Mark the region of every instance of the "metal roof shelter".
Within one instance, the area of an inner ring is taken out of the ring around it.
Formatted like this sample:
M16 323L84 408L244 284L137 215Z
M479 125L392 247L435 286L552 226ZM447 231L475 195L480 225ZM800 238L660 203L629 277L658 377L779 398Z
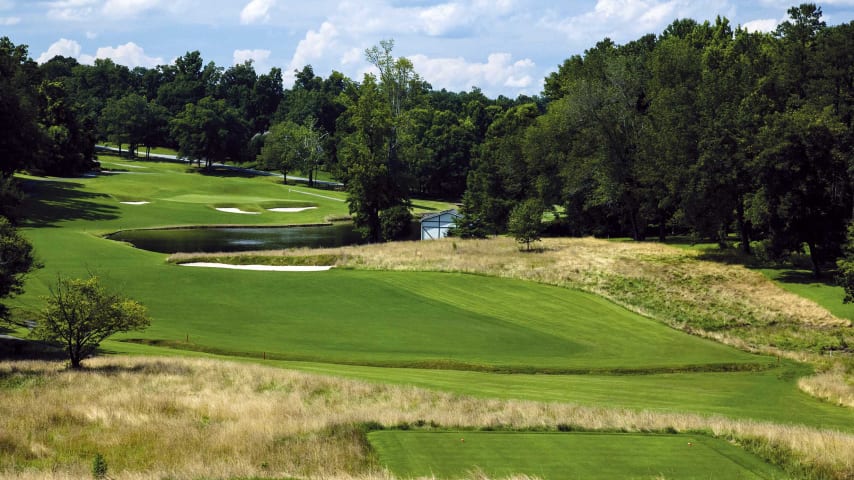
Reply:
M421 240L432 240L446 237L449 229L456 226L456 221L460 218L460 214L456 209L452 209L432 214L422 217L420 222L421 226Z

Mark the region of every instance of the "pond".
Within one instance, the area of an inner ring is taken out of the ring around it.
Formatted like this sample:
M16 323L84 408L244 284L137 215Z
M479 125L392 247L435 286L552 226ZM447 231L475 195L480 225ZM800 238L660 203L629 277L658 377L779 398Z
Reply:
M273 250L304 247L316 248L345 246L366 243L351 223L324 226L260 227L247 228L235 227L186 228L149 230L128 230L109 235L109 239L127 242L141 249L163 253L192 252L231 252L261 250ZM414 236L419 233L418 228L410 228Z

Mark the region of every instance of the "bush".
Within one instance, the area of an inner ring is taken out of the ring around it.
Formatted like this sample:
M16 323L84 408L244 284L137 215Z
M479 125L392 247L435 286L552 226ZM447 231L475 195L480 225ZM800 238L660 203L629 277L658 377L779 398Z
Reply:
M107 474L108 468L106 461L103 456L98 452L93 459L92 470L92 474L95 479L103 479L107 478Z
M411 227L412 217L407 206L403 205L398 205L384 210L380 212L379 217L382 240L387 241L397 240L403 238L408 234Z

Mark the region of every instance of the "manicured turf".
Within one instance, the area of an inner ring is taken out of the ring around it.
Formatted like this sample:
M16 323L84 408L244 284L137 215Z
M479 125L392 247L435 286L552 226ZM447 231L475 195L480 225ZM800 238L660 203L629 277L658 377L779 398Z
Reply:
M368 438L378 453L381 462L394 474L401 477L465 478L471 471L481 471L495 479L515 474L525 474L548 480L581 478L588 479L640 478L695 479L775 479L788 478L781 470L722 440L696 435L662 435L582 433L442 432L391 431L370 432Z
M28 182L28 220L23 231L32 241L45 268L30 276L26 293L13 302L25 316L35 316L57 274L81 276L94 271L109 285L148 305L154 321L148 330L119 337L169 342L173 347L197 349L229 355L277 358L280 365L372 380L405 383L475 395L578 402L583 404L720 414L852 430L850 411L819 402L798 391L794 384L797 372L789 365L759 372L657 374L653 375L506 375L462 370L470 369L524 372L587 372L695 370L767 365L772 359L751 355L675 331L593 296L569 290L518 281L455 274L336 271L316 273L247 272L185 267L165 263L165 255L142 251L98 236L116 230L168 225L317 223L327 215L345 215L344 193L283 186L269 178L220 177L185 173L184 166L167 162L143 162L104 157L101 161L129 165L127 173L72 180L34 179ZM300 213L244 215L217 212L212 206L227 203L246 208L290 201L315 203L319 208ZM118 351L183 353L135 344L108 342L105 347ZM149 205L123 205L120 201L151 201ZM412 366L443 368L381 368Z

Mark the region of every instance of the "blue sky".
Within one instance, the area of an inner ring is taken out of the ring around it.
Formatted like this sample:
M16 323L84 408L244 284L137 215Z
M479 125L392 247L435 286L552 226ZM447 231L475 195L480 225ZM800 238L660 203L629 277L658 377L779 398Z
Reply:
M276 65L284 70L286 87L292 83L292 71L310 63L319 75L326 76L334 69L358 80L369 68L362 53L383 39L395 39L395 55L411 58L418 72L437 89L466 90L478 85L489 96L540 93L544 77L568 57L581 52L608 36L620 44L648 33L659 33L677 17L712 21L718 14L750 29L769 31L786 18L786 10L796 2L772 0L743 1L721 0L598 0L576 1L513 0L65 0L0 0L0 36L9 36L15 44L29 44L31 57L43 62L57 54L76 57L85 64L97 58L110 58L129 67L169 63L187 51L199 50L205 59L223 67L252 58L259 74ZM854 0L818 1L829 25L854 21Z

